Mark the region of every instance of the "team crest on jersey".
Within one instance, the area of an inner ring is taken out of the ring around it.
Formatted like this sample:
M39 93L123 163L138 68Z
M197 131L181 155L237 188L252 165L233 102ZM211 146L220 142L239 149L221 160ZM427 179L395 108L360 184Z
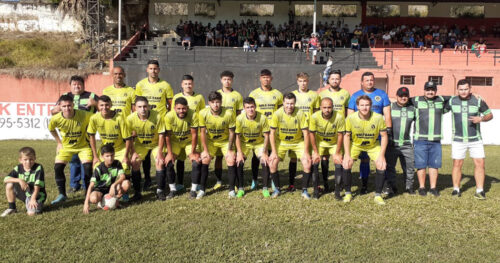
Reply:
M335 129L336 129L336 124L332 124L332 128Z
M276 96L273 96L274 101L276 98Z
M126 98L128 94L126 93L124 93L124 95Z
M372 129L375 129L375 125L373 123L371 126Z
M375 101L380 102L382 98L379 96L375 96L375 99L374 97Z
M407 112L405 111L401 111L401 117L406 117L407 116Z
M232 98L232 102L235 102L235 100L236 99Z
M468 107L467 106L463 106L462 108L462 112L468 112Z
M310 98L308 98L308 102L311 102L313 100Z
M154 130L155 129L155 125L151 125L151 130Z
M119 129L119 125L115 125L115 129Z
M225 126L225 121L223 121L222 124L222 126Z
M295 120L295 124L299 123L298 122L296 118Z
M162 89L159 89L159 92L162 93Z

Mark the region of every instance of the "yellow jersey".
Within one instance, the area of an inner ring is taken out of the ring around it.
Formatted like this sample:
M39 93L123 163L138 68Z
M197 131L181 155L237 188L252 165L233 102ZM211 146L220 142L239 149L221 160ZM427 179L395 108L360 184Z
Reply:
M249 120L245 112L243 112L236 118L236 126L235 133L240 135L241 142L247 143L255 145L263 143L264 139L263 134L271 132L270 130L267 118L263 115L257 111L255 118L253 120Z
M343 133L345 130L345 119L343 115L339 112L333 111L330 119L324 119L321 111L316 111L310 119L309 131L315 134L315 139L319 147L322 143L333 144L337 144L337 139L338 133Z
M88 134L93 135L99 133L101 140L102 144L112 144L117 152L125 148L125 140L131 138L131 133L128 126L127 122L124 116L115 111L115 113L113 117L109 119L105 119L99 112L94 114L90 119L87 131Z
M231 92L224 92L223 89L219 89L218 91L222 96L223 97L222 102L222 106L228 109L235 111L239 111L243 110L243 98L241 94L233 89Z
M177 115L175 111L171 111L167 113L163 120L164 124L164 129L160 133L168 132L172 133L170 139L172 143L177 143L184 142L188 143L192 141L191 131L192 127L197 129L199 124L198 117L198 113L191 109L189 109L185 117L181 119Z
M264 115L269 119L271 119L273 113L278 110L278 109L283 103L283 96L281 92L275 89L271 89L270 91L265 91L259 87L252 91L248 96L254 98L256 105L256 110Z
M152 110L157 111L162 116L166 115L167 109L167 100L173 99L173 91L170 84L164 80L159 79L157 83L150 83L148 78L144 78L136 84L135 91L135 96L142 96L146 97Z
M74 110L74 116L69 119L63 117L62 112L60 112L51 117L48 127L50 131L55 131L57 127L62 137L62 144L64 149L79 149L89 147L87 132L87 127L92 113L85 111L78 110Z
M308 122L309 122L307 114L303 112L296 108L291 115L286 114L283 107L280 107L272 116L270 124L270 128L277 130L279 140L284 143L289 144L297 143L303 141L303 135L302 130L308 129Z
M340 88L340 90L339 91L335 91L331 89L326 89L322 91L319 95L320 97L320 103L322 98L328 97L332 99L333 103L333 110L338 112L342 112L343 116L345 116L346 110L347 107L350 99L350 95L348 91L344 89Z
M346 124L345 128L347 133L351 133L352 144L358 146L365 148L372 148L378 144L377 140L381 131L386 131L386 125L382 115L371 111L371 115L368 120L364 120L359 117L359 112L355 112L346 117Z
M175 104L175 99L181 97L185 98L188 102L188 105L189 109L193 109L196 113L198 113L203 109L205 108L205 100L203 96L201 94L193 93L193 95L186 95L185 96L183 92L180 92L175 95L172 100L172 104L171 108L173 109Z
M318 109L320 104L320 98L317 92L309 90L306 92L301 92L298 90L293 91L293 93L296 97L296 100L295 107L311 116L313 114L314 110L314 109Z
M218 116L213 114L210 108L206 108L199 112L199 127L205 127L208 139L213 142L227 142L229 137L229 129L235 129L235 119L236 119L234 111L224 108L222 108L221 112Z
M162 128L163 123L158 113L154 111L150 111L148 118L145 120L141 120L136 112L134 112L127 117L128 127L130 128L131 132L135 132L135 136L134 143L139 144L148 149L152 149L158 145L158 141L159 135L158 131Z
M132 106L135 102L135 91L132 87L126 86L122 88L115 88L114 85L110 85L103 90L103 95L106 95L110 97L112 102L112 110L116 110L126 116L130 115L132 111Z

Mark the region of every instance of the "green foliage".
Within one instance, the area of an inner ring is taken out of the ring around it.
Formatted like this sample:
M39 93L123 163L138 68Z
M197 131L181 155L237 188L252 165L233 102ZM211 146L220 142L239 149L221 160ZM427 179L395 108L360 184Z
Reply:
M7 68L9 68L15 66L14 60L13 62L10 58L6 57L0 57L0 69Z
M17 202L18 213L0 220L0 231L3 241L0 247L0 261L5 262L224 262L475 262L497 262L500 245L500 214L499 203L500 197L499 170L500 146L486 146L486 179L487 201L474 200L473 162L468 158L464 164L463 195L459 198L451 198L451 171L450 146L443 148L443 165L438 183L442 196L438 198L402 195L387 200L387 206L373 205L373 193L355 197L350 205L335 201L331 193L316 200L303 200L298 192L284 194L276 199L263 199L260 191L248 192L244 198L228 200L227 191L211 192L203 200L188 200L186 194L164 202L155 201L153 192L146 192L144 203L131 205L115 211L102 211L93 206L89 215L82 214L84 197L82 192L71 195L63 207L47 205L57 195L54 179L53 166L56 145L55 141L0 141L0 174L5 175L17 164L17 149L28 144L37 150L37 160L45 167L48 201L44 214L31 218L25 214L24 204ZM288 161L280 165L282 185L286 185ZM0 210L5 209L4 185L0 183ZM247 187L251 176L247 161L245 178ZM189 185L189 165L186 165L185 185ZM397 176L399 189L403 189L403 177ZM373 191L374 178L370 178L369 190ZM214 176L210 174L209 187L214 185ZM356 169L354 185L358 183ZM68 168L65 174L69 181ZM299 176L297 184L302 184Z

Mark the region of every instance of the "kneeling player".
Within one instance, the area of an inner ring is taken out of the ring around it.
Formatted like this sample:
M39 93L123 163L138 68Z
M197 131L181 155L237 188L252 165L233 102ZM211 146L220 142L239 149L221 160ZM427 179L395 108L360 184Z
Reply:
M280 193L279 186L279 178L277 170L279 162L284 160L284 158L288 152L293 153L301 160L304 172L303 177L303 183L302 196L306 199L310 199L307 189L309 184L311 163L309 151L308 120L308 115L295 107L296 96L292 93L288 93L284 98L283 106L273 114L270 126L270 140L272 152L269 158L269 162L271 177L275 185L275 189L272 197L278 197Z
M345 119L342 112L333 110L333 99L326 97L321 100L320 111L313 114L310 120L309 129L310 133L309 135L313 152L312 157L313 183L314 189L313 198L318 198L319 196L318 186L319 180L319 166L320 162L328 161L329 156L331 156L335 165L335 198L340 201L340 186L342 174L342 152L343 134L345 130ZM325 189L328 189L328 178L327 177L322 179L324 180Z
M102 161L95 169L89 185L84 203L83 211L84 215L89 213L89 203L96 204L102 208L101 202L104 196L109 193L110 196L118 199L130 189L130 181L126 180L124 171L120 162L114 159L115 152L113 146L109 144L105 144L100 149Z
M345 191L344 202L350 202L352 198L351 190L352 178L351 170L353 165L353 161L356 160L362 151L366 151L371 160L376 160L375 196L374 200L376 204L384 205L385 203L381 195L384 183L386 166L385 153L388 142L388 137L384 120L382 115L371 111L372 101L367 95L361 95L356 100L358 111L350 114L346 119L346 133L344 136L344 149L345 151L343 163L344 173L343 179L345 187ZM382 140L378 141L377 139L380 134Z
M206 181L208 177L208 168L211 161L216 155L219 150L226 157L226 163L228 167L228 174L229 182L233 182L233 188L229 188L229 197L235 197L236 195L234 189L234 182L236 174L235 155L234 149L235 131L235 115L234 111L221 107L222 101L222 95L218 92L213 91L209 94L208 98L210 107L200 111L199 116L199 122L202 151L201 156L202 163L201 174L201 189L196 198L201 198L205 195Z
M189 108L187 99L181 97L175 98L173 111L170 111L164 118L163 122L164 128L160 132L159 147L162 148L166 141L167 155L163 160L161 152L159 155L156 166L166 164L166 170L157 171L158 188L157 189L157 197L160 201L166 199L164 192L165 184L165 176L168 182L170 190L168 198L173 198L176 194L174 163L179 155L188 155L192 164L192 173L191 171L192 184L190 194L190 198L197 198L197 188L200 183L200 171L201 167L200 156L196 149L197 145L198 119L198 113ZM160 164L158 162L163 162Z
M244 174L244 162L253 152L260 160L262 164L263 192L263 197L269 197L270 195L267 188L268 184L269 174L267 163L268 158L267 151L269 140L269 125L266 117L260 113L256 111L256 105L255 100L251 97L246 97L243 102L245 111L238 116L236 120L236 140L237 156L236 161L237 165L238 189L237 197L242 197L244 194L243 186ZM230 181L229 185L230 189L234 188L234 182Z

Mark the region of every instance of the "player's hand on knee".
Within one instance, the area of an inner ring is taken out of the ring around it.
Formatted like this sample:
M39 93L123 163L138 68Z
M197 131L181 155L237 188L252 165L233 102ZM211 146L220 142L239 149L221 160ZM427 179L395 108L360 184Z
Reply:
M348 157L346 159L345 157L342 163L343 168L346 169L350 169L352 167L353 163L353 162L352 158Z
M379 156L381 157L377 158L376 163L376 168L379 170L386 170L386 161L384 157L383 156Z
M243 153L241 152L237 152L236 158L236 162L238 166L240 163L245 161L245 157Z
M196 152L192 152L194 153L189 154L189 158L191 162L201 162L200 154Z
M174 163L175 162L175 158L173 154L172 153L168 153L165 158L165 164L169 164L170 162Z
M206 151L204 151L201 153L201 157L202 161L206 159L210 159L210 154Z
M341 154L334 154L333 158L334 164L342 164L343 161L342 156Z
M268 158L267 154L263 154L260 158L260 163L266 165L264 166L268 166L269 156Z
M321 159L321 157L318 152L313 152L311 159L312 159L312 163L315 164L320 163Z

